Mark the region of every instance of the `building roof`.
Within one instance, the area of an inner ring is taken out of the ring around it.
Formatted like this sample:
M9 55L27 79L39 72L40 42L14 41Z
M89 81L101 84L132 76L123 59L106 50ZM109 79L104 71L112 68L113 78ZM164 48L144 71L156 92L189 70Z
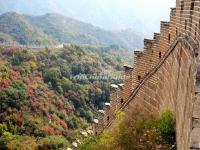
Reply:
M110 106L112 104L108 103L105 103L106 106Z
M106 111L102 110L97 111L103 114L105 114L105 112Z
M97 124L99 123L99 120L98 119L94 119L93 122Z
M93 131L91 130L87 130L88 135L89 134L93 134Z
M76 149L78 146L79 145L75 142L73 142L72 144Z
M133 69L133 67L127 64L124 64L124 68L129 69Z
M75 140L79 143L77 144L82 144L79 139Z
M119 86L115 84L111 84L111 88L113 88L117 89L118 87Z
M88 133L85 131L81 131L81 134L86 137L88 136Z
M123 87L125 85L123 84L119 84L118 83L119 87Z

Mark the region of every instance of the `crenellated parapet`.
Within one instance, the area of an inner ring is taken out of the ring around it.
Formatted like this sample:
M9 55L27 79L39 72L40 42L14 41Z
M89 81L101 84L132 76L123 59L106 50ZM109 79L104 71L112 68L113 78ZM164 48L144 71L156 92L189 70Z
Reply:
M133 67L141 58L142 60L142 58L144 54L143 55L143 50L139 50L141 51L134 51L134 60ZM131 67L132 69L132 66L128 66L130 65L126 66L130 68ZM124 68L126 71L126 67L124 64ZM127 69L128 69L128 68L127 67Z
M173 18L177 17L176 16L176 8L171 8L170 15L170 21L174 19Z
M158 33L154 33L154 40L157 40L160 36L162 34Z
M146 49L150 49L155 41L154 39L144 39L144 48Z
M123 90L124 88L123 97L124 101L127 100L127 99L130 94L130 93L132 90L133 75L133 72L134 68L132 66L128 65L124 65L124 70L125 74L124 77L124 81Z
M134 53L135 59L139 59L143 56L143 52L141 51L134 51Z
M117 111L122 107L125 102L124 95L124 84L117 84L119 85L112 84L110 88L110 102L106 102L103 107L103 109L98 111L98 117L97 115L93 122L94 133L97 134L101 133L105 127L106 129L110 124L111 121L115 119Z
M112 83L110 93L110 97L111 101L110 102L112 107L112 111L114 112L118 110L119 110L119 109L123 103L124 102L123 98L124 99L123 97L124 93L123 94L124 90L124 84L114 85Z
M164 33L165 33L165 31L169 29L169 22L163 21L161 21L160 26L160 30L161 34Z

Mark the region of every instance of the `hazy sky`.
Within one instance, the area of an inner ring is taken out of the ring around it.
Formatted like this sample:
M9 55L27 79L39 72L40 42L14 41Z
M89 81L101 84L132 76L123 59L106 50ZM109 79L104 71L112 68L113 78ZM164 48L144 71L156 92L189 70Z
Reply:
M130 12L133 12L139 16L142 16L146 18L151 17L153 16L151 15L157 15L167 17L169 13L170 7L174 7L175 5L175 0L86 0L89 1L96 1L99 3L101 3L110 7L116 9L120 11L121 10L126 10ZM67 1L71 1L69 0L64 0ZM78 0L73 0L76 1Z
M159 21L162 20L169 20L170 8L175 7L175 0L98 0L106 3L110 6L108 7L113 7L117 10L122 11L126 11L131 14L132 14L144 22L146 23L150 22L148 23L152 25L155 23L155 26L159 26Z
M7 11L15 11L21 13L29 14L34 15L39 15L44 14L49 12L52 13L60 13L65 15L71 17L87 22L91 23L98 26L109 29L114 29L131 27L135 26L136 29L140 28L140 25L142 29L150 28L150 32L155 30L158 31L160 24L160 20L169 20L170 7L175 7L175 0L0 0L0 13L3 13Z
M169 16L169 12L171 7L175 7L175 0L110 0L113 1L119 1L119 3L121 6L126 7L133 10L134 13L139 16L143 16L145 18L153 18L153 16L159 16L165 18L167 18Z

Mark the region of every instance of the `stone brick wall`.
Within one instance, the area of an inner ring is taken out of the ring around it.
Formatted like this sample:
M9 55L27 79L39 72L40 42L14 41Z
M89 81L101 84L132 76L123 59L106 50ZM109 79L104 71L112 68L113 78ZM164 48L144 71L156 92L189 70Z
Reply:
M199 42L200 38L199 34L200 30L200 1L194 0L176 0L176 8L171 8L170 21L168 22L161 21L160 29L160 33L154 33L154 39L144 39L144 50L141 52L135 52L135 60L133 66L125 66L125 76L124 85L112 85L111 96L111 102L106 104L105 108L101 114L97 117L98 123L94 123L94 130L96 134L101 133L104 128L108 128L114 123L116 118L115 115L116 111L121 110L126 112L133 111L136 107L141 109L142 112L158 115L163 111L167 109L171 109L175 112L176 120L177 144L177 150L188 150L190 147L192 127L193 110L196 98L195 91L197 68L197 62L199 50Z

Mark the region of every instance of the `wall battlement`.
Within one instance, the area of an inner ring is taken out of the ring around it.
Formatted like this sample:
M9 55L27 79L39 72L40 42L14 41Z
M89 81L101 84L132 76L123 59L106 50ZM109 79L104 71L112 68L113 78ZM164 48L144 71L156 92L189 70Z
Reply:
M176 132L177 150L200 149L200 122L200 101L200 96L197 95L200 93L200 80L199 82L200 74L199 48L200 36L200 0L176 0L176 7L171 9L169 22L161 21L160 26L160 33L154 33L154 39L144 39L144 50L134 52L135 56L135 60L133 66L124 65L125 75L124 83L119 85L111 85L111 101L105 104L105 108L99 112L99 114L94 121L94 132L97 134L101 133L105 128L113 127L111 126L115 123L117 111L124 111L125 114L137 108L138 108L143 112L149 114L160 115L165 109L170 109L175 112L176 122Z
M160 34L161 33L154 33L154 39L157 40L159 38Z

